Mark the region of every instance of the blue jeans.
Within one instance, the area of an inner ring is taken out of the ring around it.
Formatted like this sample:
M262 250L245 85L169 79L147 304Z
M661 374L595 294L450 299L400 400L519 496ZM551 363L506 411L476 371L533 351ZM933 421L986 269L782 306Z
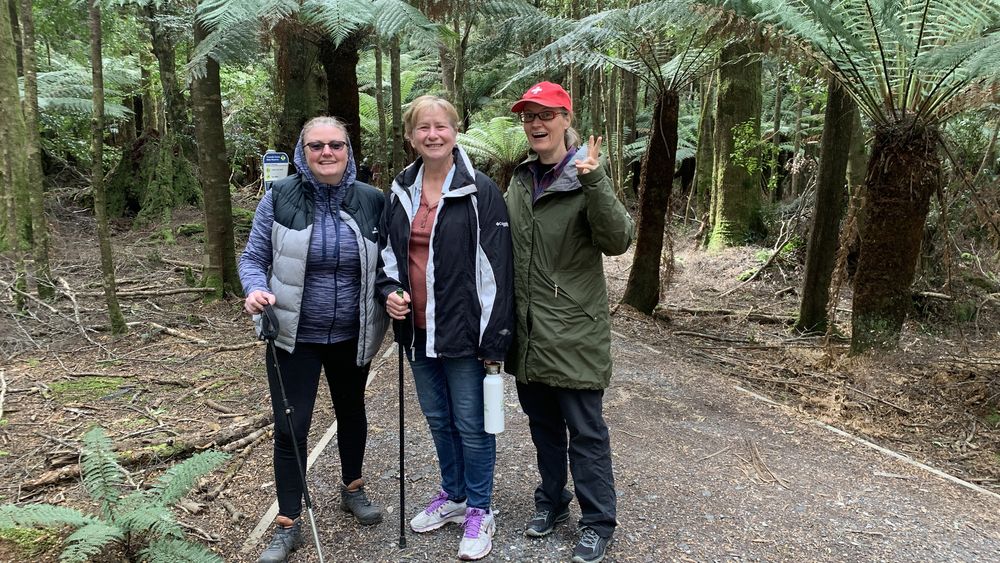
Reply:
M425 334L418 329L413 350L415 358L410 362L421 409L427 420L437 453L441 474L441 487L452 501L467 499L467 506L490 510L496 452L495 436L484 431L483 381L485 374L483 362L476 358L428 358L425 353Z

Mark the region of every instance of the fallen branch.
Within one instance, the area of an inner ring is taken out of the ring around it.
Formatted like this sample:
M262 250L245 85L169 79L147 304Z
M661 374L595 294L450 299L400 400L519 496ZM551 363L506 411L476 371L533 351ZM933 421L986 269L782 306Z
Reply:
M0 369L0 419L3 419L3 415L5 398L7 389L7 383L4 369Z
M159 463L168 460L186 457L196 452L214 447L220 447L237 440L272 422L272 413L259 415L242 424L230 426L210 435L199 435L175 438L164 443L139 449L123 449L118 453L120 465L129 467L151 463ZM80 464L75 464L43 473L40 477L21 483L21 490L30 491L67 480L80 477Z
M680 307L658 308L654 313L654 317L668 317L670 313L681 313L693 315L722 316L734 316L744 318L749 321L753 321L763 324L780 324L789 325L795 323L795 317L791 316L768 315L751 311L749 312L744 312L728 309L704 309Z
M233 414L236 412L234 410L211 399L206 399L204 402L205 405L211 409L226 414Z
M750 341L742 339L736 339L725 337L690 331L676 331L672 334L680 336L691 336L715 341L731 343L750 343Z

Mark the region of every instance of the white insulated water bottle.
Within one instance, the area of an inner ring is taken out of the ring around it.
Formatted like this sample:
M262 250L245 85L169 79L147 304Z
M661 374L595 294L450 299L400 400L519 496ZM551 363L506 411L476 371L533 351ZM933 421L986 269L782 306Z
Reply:
M505 428L504 423L503 380L500 374L500 363L489 362L485 364L486 374L483 383L484 413L484 428L486 433L497 434L503 432Z

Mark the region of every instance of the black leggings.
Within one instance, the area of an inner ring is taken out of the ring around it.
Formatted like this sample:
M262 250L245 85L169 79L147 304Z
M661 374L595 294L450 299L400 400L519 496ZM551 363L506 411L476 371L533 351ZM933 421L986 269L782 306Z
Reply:
M298 343L293 354L277 348L277 358L288 401L292 409L292 420L300 454L304 465L308 456L307 440L317 393L321 367L326 376L338 425L337 436L343 483L347 485L362 476L362 466L368 430L364 399L365 387L370 365L356 366L357 340L332 344L318 344ZM270 348L268 347L266 363L275 425L273 466L280 515L295 519L301 514L303 490Z

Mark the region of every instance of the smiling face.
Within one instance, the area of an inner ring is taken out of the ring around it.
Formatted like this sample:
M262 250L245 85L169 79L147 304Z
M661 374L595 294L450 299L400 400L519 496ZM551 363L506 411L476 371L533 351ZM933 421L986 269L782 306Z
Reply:
M331 125L318 125L305 130L303 137L304 152L309 169L319 182L333 185L337 184L342 180L345 173L349 157L347 147L347 137L346 132L339 128ZM333 141L338 141L343 144L342 148L335 150L328 145ZM317 143L326 143L316 152L307 145Z
M522 123L526 135L531 148L539 157L540 162L547 164L555 164L561 162L567 151L565 144L565 132L570 126L570 117L564 113L566 109L559 107L546 107L534 102L529 102L522 107L520 112L536 114L545 111L556 111L556 116L548 121L544 121L537 116L530 122Z
M410 143L418 154L426 161L442 161L451 158L456 139L456 130L444 109L435 105L431 105L419 112L414 121L410 136Z

